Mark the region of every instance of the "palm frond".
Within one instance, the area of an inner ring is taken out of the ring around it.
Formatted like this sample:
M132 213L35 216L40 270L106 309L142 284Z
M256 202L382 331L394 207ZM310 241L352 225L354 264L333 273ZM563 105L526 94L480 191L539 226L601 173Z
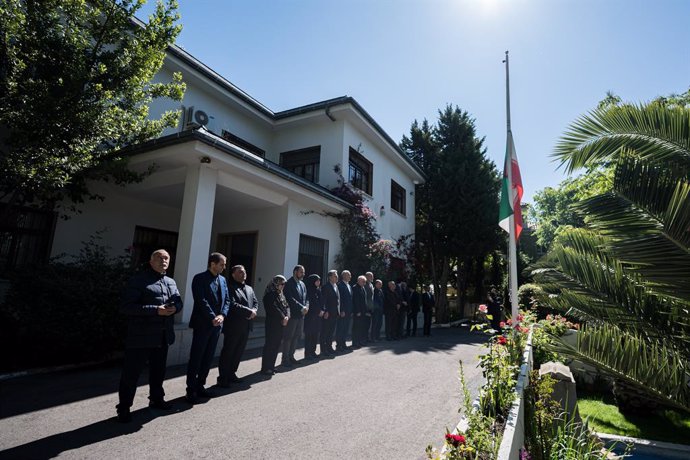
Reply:
M690 110L681 107L669 108L657 103L650 103L642 105L627 105L596 109L575 121L557 144L553 155L568 172L607 160L616 160L624 147L635 152L638 157L653 162L658 162L675 166L671 169L681 169L687 173L690 169Z
M562 338L554 337L553 350L594 366L613 377L621 379L663 403L685 410L690 412L690 395L688 361L665 341L654 341L625 332L615 326L607 325L600 325L581 329L578 333L577 345L574 347L565 342Z
M613 191L590 198L576 205L575 209L585 216L587 225L601 233L606 239L607 249L622 262L639 273L648 287L656 289L668 295L690 302L690 182L676 179L662 169L633 157L627 157L617 164Z

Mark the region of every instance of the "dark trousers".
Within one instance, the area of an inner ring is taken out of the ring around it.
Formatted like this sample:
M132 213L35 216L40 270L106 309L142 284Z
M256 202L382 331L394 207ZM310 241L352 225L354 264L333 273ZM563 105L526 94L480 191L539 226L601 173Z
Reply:
M283 333L285 328L281 322L270 322L266 321L265 340L265 344L263 348L261 370L273 370L281 344Z
M362 318L362 341L365 343L369 341L370 339L370 333L369 333L372 321L372 317L370 312L367 316L366 313Z
M383 313L381 309L374 309L372 316L372 320L370 336L371 340L380 340L380 335L383 319Z
M401 310L397 312L396 335L398 337L403 337L404 333L405 320L406 320L407 315L407 311L403 311Z
M398 322L398 312L392 311L388 311L385 316L385 329L386 339L394 339L398 337L398 332L397 328Z
M330 315L328 319L323 319L322 322L321 336L320 351L323 354L329 354L334 352L332 345L335 330L336 326L336 318Z
M320 331L316 330L317 331L308 330L310 331L305 331L305 358L312 358L316 356L316 347L319 341Z
M407 334L408 336L412 335L416 335L416 331L418 327L418 322L417 320L418 312L414 312L414 313L411 312L407 314L407 321L406 328Z
M236 373L248 340L249 332L249 322L243 319L239 319L237 324L233 324L228 329L227 324L223 331L224 339L223 348L220 356L219 365L219 372L218 383L223 384L227 384L232 377ZM239 323L240 320L244 323Z
M200 329L194 329L187 371L186 383L188 392L194 392L203 388L209 373L211 364L222 329L221 325L215 327Z
M304 318L301 314L296 318L290 318L286 327L283 328L282 355L282 364L289 364L291 359L294 359L295 351L303 329Z
M432 312L433 311L429 310L423 312L424 317L423 332L424 336L428 336L430 335L432 316Z
M351 321L351 314L345 314L345 317L338 317L337 322L335 336L336 334L336 346L338 350L344 350L346 347L346 340L349 332Z
M360 346L364 343L366 334L365 325L365 318L363 315L359 316L353 315L352 320L352 346Z
M161 331L161 346L153 348L126 348L124 358L123 368L119 385L119 404L116 406L118 410L127 410L132 406L140 374L148 360L149 366L149 399L152 401L158 401L164 399L163 383L165 376L168 346L164 331Z

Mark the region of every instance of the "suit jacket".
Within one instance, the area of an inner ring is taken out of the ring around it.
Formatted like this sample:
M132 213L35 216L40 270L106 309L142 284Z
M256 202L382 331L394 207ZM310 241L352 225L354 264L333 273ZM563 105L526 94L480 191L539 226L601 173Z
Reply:
M422 307L424 312L431 312L434 306L435 301L434 300L433 295L429 292L426 292L422 293Z
M241 329L245 326L250 330L252 329L252 323L249 319L252 313L256 313L258 309L258 300L251 286L238 283L232 279L228 288L230 296L230 307L228 317L229 325L237 327ZM228 327L224 327L224 333L227 333Z
M366 298L367 310L372 311L373 311L374 307L374 292L375 288L373 284L367 281L364 286L364 287L366 294Z
M352 287L352 296L353 310L353 314L359 314L363 315L368 312L366 300L366 291L364 287L357 284Z
M208 269L206 271L195 275L192 282L192 293L194 300L194 305L192 314L190 320L189 327L197 329L206 329L214 327L212 323L216 316L221 315L227 318L230 306L230 299L226 279L221 275L215 276Z
M161 334L164 330L168 345L174 343L173 315L167 316L160 316L157 312L158 307L167 303L175 304L177 314L181 311L183 304L176 284L173 279L149 268L136 274L130 279L124 292L120 312L127 316L127 333L124 345L129 348L161 348Z
M346 315L350 315L353 311L352 288L348 284L341 280L337 285L338 287L340 299L340 311L346 313Z
M414 291L409 294L408 307L408 312L412 314L419 313L420 309L420 297L418 292Z
M298 281L292 276L286 283L284 290L284 296L286 297L290 310L290 314L291 318L300 318L303 316L301 311L307 301L307 296L306 285L302 280Z
M384 313L389 314L399 311L396 307L396 305L400 305L402 309L401 303L401 299L399 294L397 290L391 291L388 287L384 291Z
M330 317L339 316L340 312L340 297L339 290L337 285L334 287L331 283L327 282L324 286L321 287L321 291L324 303L325 311L328 312Z

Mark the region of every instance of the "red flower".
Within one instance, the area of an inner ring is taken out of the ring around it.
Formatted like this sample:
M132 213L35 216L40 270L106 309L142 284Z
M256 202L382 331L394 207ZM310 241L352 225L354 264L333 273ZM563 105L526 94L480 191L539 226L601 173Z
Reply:
M457 447L461 444L465 444L466 440L464 436L455 434L450 434L450 433L445 435L445 438L448 443L454 445L452 446Z
M499 324L500 328L504 328L506 327L506 323L502 321Z
M479 304L478 310L483 313L487 313L488 312L488 308L487 305L483 304L481 304L480 306Z
M524 318L523 315L519 314L521 315L518 315L517 320L518 322L522 322Z
M512 319L507 319L507 323L508 325L512 325Z
M502 336L499 336L497 340L497 343L501 345L505 345L507 342L507 341L506 337Z
M521 326L520 325L519 330L522 333L527 333L529 332L529 328Z

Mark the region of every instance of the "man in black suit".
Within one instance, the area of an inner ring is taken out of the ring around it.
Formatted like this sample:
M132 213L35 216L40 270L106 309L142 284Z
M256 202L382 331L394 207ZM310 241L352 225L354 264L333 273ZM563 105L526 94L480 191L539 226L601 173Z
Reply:
M347 349L346 340L350 327L353 309L352 296L352 287L350 286L351 274L348 270L344 270L341 274L341 280L338 284L338 287L340 299L340 314L337 320L336 333L336 351L341 352L345 352Z
M194 276L192 283L192 292L194 300L194 308L190 320L189 327L193 329L193 336L187 372L187 379L186 400L192 404L196 403L198 397L208 398L212 396L210 392L204 388L211 364L221 332L223 323L229 312L230 302L226 279L221 275L226 265L226 258L223 254L215 252L209 255L207 270Z
M150 267L136 274L129 280L123 296L123 302L120 308L121 313L127 316L127 332L125 343L124 363L119 386L119 403L116 407L118 421L124 423L131 422L130 409L133 403L139 377L147 361L149 365L149 407L164 410L172 409L172 405L164 399L163 383L165 374L168 347L174 342L173 315L181 311L183 303L174 280L165 274L170 262L170 256L167 251L160 249L152 252L149 263Z
M423 336L430 336L431 322L433 310L435 302L433 295L430 291L429 286L425 285L423 286L422 301L422 309L424 318L423 331Z
M398 316L400 315L401 299L397 289L395 281L388 281L388 286L384 294L385 333L386 335L386 340L396 340L399 338L398 331Z
M245 284L247 274L243 265L234 265L231 270L232 280L229 285L230 305L229 313L223 328L224 341L219 363L219 369L218 386L226 388L233 383L239 383L244 381L237 377L236 373L249 336L258 308L258 301L252 287Z
M325 312L322 318L321 343L320 342L321 356L330 357L334 356L335 352L332 346L333 339L337 318L339 318L341 313L340 308L340 299L339 290L337 284L338 278L338 274L336 270L332 270L328 272L327 282L321 290L323 296Z
M406 336L416 336L416 332L418 325L417 317L420 310L420 297L414 286L410 285L408 287L408 307L406 329Z
M366 280L366 276L359 276L356 283L352 288L353 318L352 340L353 348L358 349L366 343L368 329L366 296L366 292L365 288Z
M282 366L289 368L297 363L294 354L303 328L304 318L309 309L307 298L306 286L302 280L305 274L304 266L298 265L293 268L293 275L287 282L284 288L284 295L286 298L290 309L290 313L288 323L283 332Z

